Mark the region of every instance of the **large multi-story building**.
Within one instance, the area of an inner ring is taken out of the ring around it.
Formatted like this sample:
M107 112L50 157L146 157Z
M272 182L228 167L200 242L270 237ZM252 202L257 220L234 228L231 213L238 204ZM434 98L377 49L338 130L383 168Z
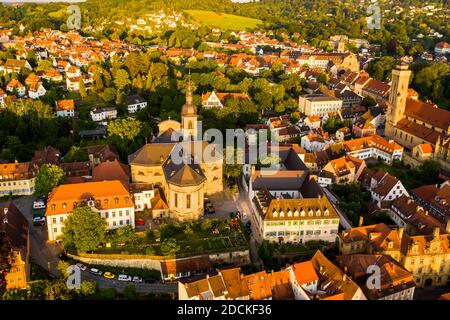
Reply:
M0 204L0 237L4 237L8 243L10 248L10 253L8 258L10 263L10 268L6 274L6 289L23 289L27 287L27 281L29 278L29 229L28 222L18 208L11 202L8 202Z
M345 231L339 235L339 249L342 254L353 254L357 253L380 254L388 255L402 264L405 269L412 273L417 287L440 286L449 285L450 273L450 224L447 224L444 234L437 226L432 233L427 235L417 235L411 236L405 233L403 228L391 229L383 224L374 225L355 228Z
M332 96L325 94L308 94L310 95L300 96L299 99L299 111L307 116L317 116L322 117L330 113L337 113L341 111L343 104L342 100Z
M35 163L31 162L20 163L16 162L12 163L0 164L0 196L17 195L30 195L34 193L35 183L36 177L39 171L39 167Z
M61 185L54 189L49 196L45 214L47 218L48 239L51 241L59 240L63 232L63 221L79 206L84 205L88 206L106 220L108 229L114 229L120 227L129 225L134 227L135 223L135 205L132 196L122 182L118 180L91 182Z
M339 224L339 216L333 206L325 195L320 191L313 196L313 188L317 190L321 189L313 179L306 184L314 184L316 185L304 188L302 198L293 199L283 198L275 198L267 191L263 190L257 193L253 200L253 206L255 210L255 217L257 224L260 238L276 242L282 241L285 242L304 243L313 240L321 240L330 242L334 242L337 236Z
M434 153L433 158L439 161L443 168L450 171L450 112L446 110L442 109L431 103L424 103L416 99L408 97L408 88L411 72L406 64L397 66L392 72L392 87L387 105L388 109L386 117L386 126L385 133L386 137L395 141L406 148L412 150L416 145L430 143L433 147Z

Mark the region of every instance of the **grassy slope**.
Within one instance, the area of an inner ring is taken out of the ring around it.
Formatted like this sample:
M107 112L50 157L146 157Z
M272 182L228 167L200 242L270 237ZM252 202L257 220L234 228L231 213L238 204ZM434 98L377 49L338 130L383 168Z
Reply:
M217 27L221 29L230 30L239 30L255 29L259 24L263 24L261 20L239 16L229 14L217 13L211 11L193 10L185 10L185 12L192 16L195 21L203 25L211 27Z

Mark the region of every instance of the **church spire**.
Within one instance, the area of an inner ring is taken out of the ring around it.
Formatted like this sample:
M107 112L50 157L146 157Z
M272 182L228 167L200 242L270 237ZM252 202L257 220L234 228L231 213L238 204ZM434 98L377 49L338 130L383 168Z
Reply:
M193 98L191 84L191 80L190 71L189 69L189 74L188 79L186 91L186 104L188 105L192 105L193 103Z

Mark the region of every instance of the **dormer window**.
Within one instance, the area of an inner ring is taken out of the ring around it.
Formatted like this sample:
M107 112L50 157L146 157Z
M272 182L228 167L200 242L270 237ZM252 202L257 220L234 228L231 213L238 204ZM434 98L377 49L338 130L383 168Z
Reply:
M299 214L298 210L295 210L294 212L294 216L297 217L299 216Z
M115 202L115 204L119 204L119 198L116 197L114 200Z
M289 209L287 213L288 217L292 217L292 211Z
M300 213L301 216L304 217L306 213L304 213L306 212L302 209Z
M104 202L104 206L107 207L108 205L108 199L105 199Z
M310 216L313 216L314 212L313 214L313 210L310 209L308 212L309 217Z
M284 217L284 212L282 211L280 211L280 217Z
M327 216L329 215L329 211L328 208L324 210L324 215Z
M278 217L278 214L276 210L274 210L272 214L273 216L274 217Z
M67 208L67 204L65 203L62 204L63 209L66 209Z
M127 204L129 201L129 197L125 197L125 203Z
M53 203L51 206L52 211L55 211L56 207L55 203L54 205Z
M321 213L320 209L317 209L316 212L316 216L320 216L321 214Z

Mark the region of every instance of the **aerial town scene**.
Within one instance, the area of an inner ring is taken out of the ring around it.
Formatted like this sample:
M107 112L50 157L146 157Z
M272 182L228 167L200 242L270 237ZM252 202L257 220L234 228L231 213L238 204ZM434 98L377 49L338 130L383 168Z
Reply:
M154 0L18 1L0 2L0 300L211 300L450 300L450 6L447 0Z

